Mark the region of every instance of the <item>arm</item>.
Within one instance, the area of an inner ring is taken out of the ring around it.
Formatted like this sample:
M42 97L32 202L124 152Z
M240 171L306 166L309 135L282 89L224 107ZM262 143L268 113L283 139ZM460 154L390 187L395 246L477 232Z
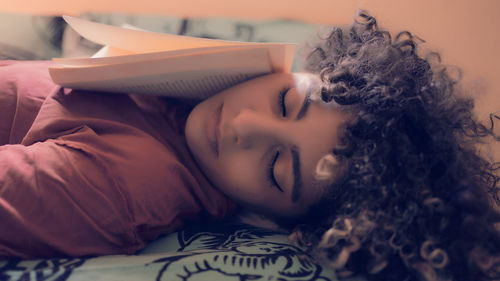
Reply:
M100 161L83 148L73 147L68 143L56 139L36 143L30 146L16 145L0 146L0 220L2 224L0 231L0 256L18 256L23 258L62 255L78 256L95 253L132 253L142 246L137 244L133 231L127 223L129 220L122 194Z
M13 126L11 131L19 135L19 144L0 146L0 256L45 257L60 255L79 256L97 254L133 253L158 236L178 230L187 220L192 221L204 213L217 218L225 216L231 209L231 204L220 192L209 186L202 175L194 176L192 171L199 171L192 162L182 137L172 130L160 125L151 126L150 121L127 95L113 95L108 93L72 92L57 88L52 91L53 86L46 74L46 66L36 68L27 63L16 71L0 68L0 85L0 92L16 90L15 95L22 98L36 91L43 100L40 110L22 126ZM151 119L167 121L161 113ZM40 87L39 79L47 82L48 87ZM2 79L15 74L15 79ZM45 98L49 90L53 93Z

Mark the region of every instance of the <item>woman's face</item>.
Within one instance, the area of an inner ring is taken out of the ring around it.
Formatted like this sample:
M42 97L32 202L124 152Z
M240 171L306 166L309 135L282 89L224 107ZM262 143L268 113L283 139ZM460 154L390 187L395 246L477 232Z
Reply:
M194 157L204 173L215 186L243 207L254 212L281 217L297 216L305 212L310 205L318 201L324 191L314 178L314 172L319 159L331 151L338 141L337 131L340 124L347 118L346 114L339 111L334 105L325 103L316 98L320 89L320 81L318 77L310 74L289 74L279 73L257 78L230 88L198 104L189 115L185 130L188 145Z

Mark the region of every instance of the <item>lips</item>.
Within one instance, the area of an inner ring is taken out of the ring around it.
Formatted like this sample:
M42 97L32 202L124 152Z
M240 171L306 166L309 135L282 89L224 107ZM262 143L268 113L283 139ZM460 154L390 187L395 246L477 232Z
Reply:
M207 122L206 132L208 141L210 146L216 155L217 157L219 154L219 144L221 135L220 131L220 127L221 115L223 104L218 105L215 110Z

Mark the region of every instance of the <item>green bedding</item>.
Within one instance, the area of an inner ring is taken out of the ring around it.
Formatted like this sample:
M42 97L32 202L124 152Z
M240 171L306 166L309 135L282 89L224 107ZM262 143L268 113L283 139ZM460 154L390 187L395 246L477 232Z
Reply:
M313 280L332 281L337 280L333 271L318 264L304 251L288 243L285 235L246 225L227 223L212 225L203 225L186 229L161 238L136 255L127 256L121 255L79 258L64 258L40 260L14 260L0 261L0 280L55 280L59 281L86 280L179 280L191 281L202 280L206 281L247 280L277 281L282 280Z

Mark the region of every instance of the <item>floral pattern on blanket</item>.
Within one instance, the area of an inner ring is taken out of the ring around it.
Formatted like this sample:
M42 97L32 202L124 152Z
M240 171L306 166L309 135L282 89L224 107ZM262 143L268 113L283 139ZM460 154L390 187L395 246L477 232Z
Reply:
M285 280L307 280L336 281L335 274L330 270L314 262L310 256L300 249L286 242L286 236L266 230L238 224L220 224L190 228L160 239L137 255L126 256L122 255L82 258L69 258L38 260L12 260L0 261L0 280L56 280L60 281L85 280L173 280L185 281L214 280L220 281L231 280L239 281L248 280L276 281Z

